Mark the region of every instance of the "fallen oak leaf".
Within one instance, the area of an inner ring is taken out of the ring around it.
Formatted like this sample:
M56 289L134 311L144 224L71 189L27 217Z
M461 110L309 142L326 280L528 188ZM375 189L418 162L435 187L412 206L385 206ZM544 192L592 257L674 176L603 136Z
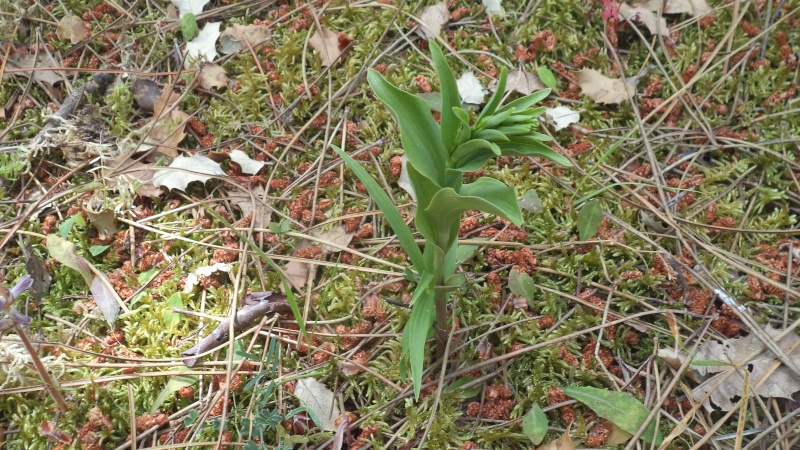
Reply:
M69 15L62 18L58 23L56 34L60 40L69 40L72 44L76 44L83 40L85 36L85 27L84 29L85 22L80 17L73 15Z
M172 0L172 4L176 7L181 17L187 14L191 14L198 15L202 13L205 6L211 0Z
M347 247L353 239L354 233L349 233L345 231L343 226L341 225L321 233L315 236L319 242L313 242L308 239L301 240L294 248L293 255L297 255L299 251L316 245L321 244L321 255L342 251L341 247ZM301 290L307 282L311 268L311 264L303 260L293 260L288 263L284 271L285 278L297 289ZM325 243L336 244L333 246Z
M471 104L480 104L483 102L486 92L479 80L473 72L465 72L457 81L457 88L460 96L463 102Z
M660 35L669 39L669 31L665 18L656 16L652 11L642 6L632 7L625 3L621 3L619 10L620 17L635 23L641 23L649 30L652 35Z
M215 63L207 62L202 62L199 66L199 71L198 75L200 86L204 89L209 90L212 88L222 89L227 87L230 80L226 73L225 69Z
M426 39L431 39L439 36L444 25L450 21L450 14L445 1L428 6L423 10L419 17L420 23L420 27L417 31L417 34Z
M547 88L539 76L530 72L516 69L513 69L508 72L507 81L504 93L517 92L525 96L539 90ZM496 92L498 81L493 79L488 86L488 90L492 92Z
M578 112L572 110L568 107L564 106L557 106L559 107L546 109L544 114L546 122L554 127L555 132L567 127L571 124L580 122L580 116Z
M257 174L266 164L266 162L253 160L244 152L238 149L230 152L230 159L240 166L242 173L253 175Z
M221 176L225 175L219 164L207 157L199 154L195 154L190 157L180 156L176 157L167 168L159 168L153 179L154 186L165 186L168 190L175 189L184 191L191 182L198 181L204 183L215 176Z
M595 102L607 104L618 104L628 100L634 96L636 92L636 86L635 77L627 79L615 79L609 78L592 69L584 69L577 72L578 83L583 93Z
M342 53L339 47L339 39L338 34L332 31L323 25L320 26L320 27L308 41L310 46L319 53L322 66L328 67L334 64L338 59Z
M745 387L745 377L742 371L749 371L749 392L764 397L792 398L800 389L800 378L788 367L784 365L771 351L767 350L761 341L754 333L742 338L728 339L723 341L711 340L701 346L694 358L693 368L700 376L713 375L691 391L693 398L698 401L711 391L710 399L724 411L729 411L735 407L734 398L741 397ZM775 343L794 361L800 361L800 336L791 331ZM763 331L772 339L776 339L785 331L773 328L768 324ZM747 359L753 353L758 354L753 359ZM705 404L706 408L711 409L708 399Z
M212 61L217 58L218 54L216 50L216 42L220 35L220 28L221 22L211 22L206 24L197 36L192 40L186 43L185 54L186 52L184 64L186 68L190 68L196 65L200 60Z
M341 415L341 411L336 401L334 393L322 383L312 378L302 378L296 382L294 394L298 399L302 406L306 407L315 423L322 431L336 431L337 427L335 423L336 418Z
M699 17L711 13L712 9L706 1L707 0L670 0L666 1L660 0L649 0L641 4L641 6L657 13L663 9L663 14L677 14L688 13L694 17Z
M268 27L263 25L245 25L235 24L226 28L220 35L219 40L221 53L226 54L232 54L250 48L254 49L271 38L271 33Z

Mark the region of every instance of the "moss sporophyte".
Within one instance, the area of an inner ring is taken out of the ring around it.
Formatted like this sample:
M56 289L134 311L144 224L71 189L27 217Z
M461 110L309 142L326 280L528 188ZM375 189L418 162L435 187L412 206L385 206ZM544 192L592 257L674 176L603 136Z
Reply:
M430 43L430 49L441 87L442 106L440 124L434 120L430 107L422 98L394 87L377 71L369 70L368 81L375 94L394 114L399 124L402 145L408 160L407 171L418 202L414 226L425 240L424 249L420 250L410 230L389 197L365 169L338 147L332 146L363 183L393 229L413 265L406 275L417 284L412 300L412 313L403 331L402 346L401 376L410 368L415 395L419 397L424 361L425 343L432 328L436 339L437 360L444 358L449 332L447 305L450 293L466 284L465 276L455 273L460 217L465 210L478 210L502 217L517 225L522 224L522 214L513 188L496 179L482 177L471 183L463 184L463 173L479 170L491 159L501 156L532 156L546 158L567 166L573 165L568 159L545 144L551 138L536 131L539 125L538 118L546 109L531 107L550 95L550 89L544 89L501 106L506 84L507 68L501 71L496 91L474 122L462 107L455 78L441 50L435 43Z

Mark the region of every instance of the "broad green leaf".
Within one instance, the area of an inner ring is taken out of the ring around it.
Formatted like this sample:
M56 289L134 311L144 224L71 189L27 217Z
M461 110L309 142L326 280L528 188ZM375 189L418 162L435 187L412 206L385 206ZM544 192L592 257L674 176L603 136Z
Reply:
M453 154L451 164L452 168L461 172L469 172L477 170L481 168L491 159L495 157L500 156L499 153L495 153L495 149L499 150L499 148L488 141L481 139L472 139L460 145Z
M511 118L515 111L516 110L512 108L503 112L499 112L483 119L483 124L479 119L478 126L482 129L493 129L502 124L507 120ZM529 117L525 116L526 121L530 122L532 119Z
M478 118L479 123L483 118L487 118L493 115L496 111L502 100L504 94L507 81L508 71L506 67L502 67L495 92L481 112Z
M447 155L459 143L456 141L459 129L459 121L455 116L452 108L460 106L461 102L455 78L453 72L448 64L442 51L436 43L431 42L429 46L440 84L442 100L441 117L441 135L443 144Z
M423 256L411 232L396 207L388 196L381 187L361 165L346 153L336 146L331 146L362 182L377 205L381 210L392 228L397 235L399 242L407 253L412 263L418 271L422 272L425 267Z
M524 434L529 437L535 446L542 442L548 431L548 421L547 417L543 411L538 405L534 404L532 407L524 417L522 423L522 429Z
M60 236L65 239L66 239L76 223L81 226L85 225L85 221L81 214L75 214L58 226Z
M416 95L420 98L424 100L432 111L441 112L442 110L442 96L441 92L432 92L428 93L417 93Z
M137 277L137 279L140 285L145 285L151 281L161 270L158 268L154 267L152 268L140 273Z
M594 236L598 232L603 216L602 208L598 200L591 200L584 205L579 214L577 224L580 240L586 240Z
M422 209L426 208L429 205L432 198L441 188L430 180L422 175L416 168L416 167L409 163L406 167L409 179L416 195L417 206Z
M556 86L556 79L553 73L548 68L542 67L538 67L537 72L539 77L545 85L554 90Z
M94 245L89 248L90 255L91 253L93 256L97 256L103 253L109 248L112 246L110 245Z
M532 156L545 158L565 166L572 166L572 162L567 158L548 146L538 141L524 142L520 140L516 136L511 138L508 142L500 142L498 144L502 151L502 156Z
M413 386L416 400L420 395L424 359L427 339L435 319L435 301L431 284L434 276L430 273L424 273L412 299L412 310L409 320L404 327L402 338L402 352L403 358L408 357L408 364L411 370Z
M497 142L506 142L510 139L504 134L496 130L492 129L483 129L474 133L473 134L473 139L482 139L489 140Z
M583 403L594 411L597 415L610 421L631 434L635 434L649 415L649 411L643 404L627 393L610 391L591 387L567 387L562 388L566 395ZM663 438L660 431L656 429L655 421L651 421L640 438L645 441L659 446L662 442Z
M180 292L176 292L171 295L167 301L167 307L164 311L164 320L166 325L168 329L172 329L176 327L180 321L180 314L172 311L172 308L184 309L184 304Z
M424 175L434 182L442 183L447 158L449 155L442 142L441 132L439 126L432 117L430 109L425 101L414 95L401 90L392 85L377 71L370 69L367 77L370 85L377 95L389 108L393 112L399 123L402 145L410 162Z
M475 380L475 377L469 376L465 376L452 382L445 387L444 390L445 393L456 392L463 398L469 398L477 396L481 390L481 386L474 386L468 389L462 389L462 385L463 386Z
M191 13L186 13L181 18L180 23L180 27L182 35L185 41L189 41L193 39L197 34L197 27L196 18L195 14Z
M509 220L516 225L522 224L522 217L513 188L506 185L500 181L492 178L482 177L472 183L463 185L460 192L461 196L465 199L467 209L476 209L503 217ZM483 204L488 202L488 206Z
M175 376L169 377L169 381L162 391L160 392L150 409L151 414L156 413L167 398L184 387L191 386L197 383L199 379L199 377L195 375L177 375ZM189 371L190 369L184 366L185 371Z
M527 299L529 302L534 300L535 286L533 281L529 274L523 272L521 273L512 268L509 272L509 280L508 282L510 291L515 295Z
M51 256L62 264L79 272L83 277L86 282L87 286L91 286L94 278L90 263L78 253L78 248L70 242L56 235L52 234L47 236L46 246Z
M498 113L506 111L508 109L514 109L518 112L528 109L532 105L541 101L547 97L551 93L551 89L544 89L513 101L505 105L497 111Z

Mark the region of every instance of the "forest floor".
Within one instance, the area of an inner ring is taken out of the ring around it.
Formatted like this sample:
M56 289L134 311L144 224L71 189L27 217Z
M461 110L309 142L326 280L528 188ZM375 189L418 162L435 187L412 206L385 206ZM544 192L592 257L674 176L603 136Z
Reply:
M461 449L559 448L790 449L799 447L800 325L800 102L797 94L800 17L798 0L678 0L623 4L608 0L452 1L442 3L395 0L298 2L245 0L66 0L55 2L0 0L0 195L0 279L9 289L29 274L34 285L8 309L0 349L0 427L8 449L240 448ZM442 47L468 100L478 112L503 66L512 71L511 99L556 83L542 105L550 108L539 131L552 137L551 146L574 163L569 167L532 157L501 157L478 172L513 186L525 212L521 227L488 214L467 212L460 228L459 270L468 282L452 294L455 316L447 368L433 363L433 338L420 399L400 372L401 336L414 286L406 277L407 257L361 182L329 146L334 143L356 157L384 188L411 225L415 207L405 184L398 124L365 80L372 67L396 86L435 104L439 87L427 47L433 38ZM191 349L235 311L249 315L247 323L225 322L216 332L236 334L196 356ZM34 365L39 358L55 383L48 387ZM33 359L23 344L25 335L37 349Z

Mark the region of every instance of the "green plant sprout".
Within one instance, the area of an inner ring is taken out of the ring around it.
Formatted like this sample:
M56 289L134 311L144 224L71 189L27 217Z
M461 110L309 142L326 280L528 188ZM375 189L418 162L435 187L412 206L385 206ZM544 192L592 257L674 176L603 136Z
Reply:
M507 69L502 69L496 91L472 125L468 114L462 107L454 75L441 50L434 42L430 46L435 68L440 81L442 101L441 124L437 124L427 103L419 97L394 87L378 72L371 69L368 75L368 82L379 99L390 108L399 122L401 142L408 159L407 170L417 198L416 227L425 240L424 252L420 251L409 229L388 196L366 170L339 148L332 146L364 184L394 231L417 272L409 276L418 283L411 302L412 312L402 335L401 377L410 366L416 398L420 392L425 346L431 327L435 324L437 360L444 357L449 331L447 301L450 293L465 283L464 276L455 274L461 213L467 210L478 210L505 218L517 226L523 222L522 214L513 188L496 179L483 177L470 184L462 184L463 173L478 170L491 159L500 156L530 156L543 157L570 167L571 162L545 144L551 138L535 131L539 125L538 118L546 109L530 107L548 96L551 90L545 89L501 106L507 78Z

